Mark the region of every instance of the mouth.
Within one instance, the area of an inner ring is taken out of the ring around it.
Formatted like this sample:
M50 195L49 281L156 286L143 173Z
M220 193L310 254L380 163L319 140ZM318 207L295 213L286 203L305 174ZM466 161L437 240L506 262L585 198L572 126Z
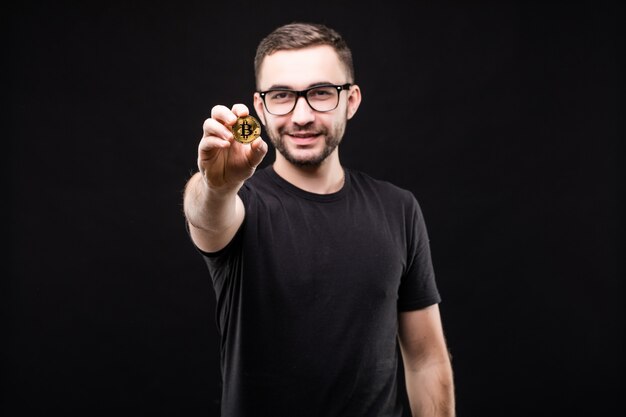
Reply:
M297 145L308 145L316 141L321 135L317 132L299 132L295 133L288 133L285 135L289 136L292 142Z

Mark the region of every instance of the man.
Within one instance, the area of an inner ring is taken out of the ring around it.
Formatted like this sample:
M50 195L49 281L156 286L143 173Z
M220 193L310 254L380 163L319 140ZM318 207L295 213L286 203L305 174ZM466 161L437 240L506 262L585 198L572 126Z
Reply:
M198 171L185 186L184 209L191 238L208 265L217 298L217 316L221 337L222 391L222 416L324 417L331 416L404 416L406 412L402 394L406 386L412 416L454 416L453 376L438 309L440 297L436 287L425 225L418 203L410 192L341 166L338 149L348 121L357 113L362 93L355 83L351 52L339 34L324 25L293 23L278 28L259 43L255 60L257 91L254 95L254 108L276 150L274 164L254 172L269 149L261 137L246 145L235 141L231 129L238 118L250 114L246 105L215 106L204 124L198 151Z

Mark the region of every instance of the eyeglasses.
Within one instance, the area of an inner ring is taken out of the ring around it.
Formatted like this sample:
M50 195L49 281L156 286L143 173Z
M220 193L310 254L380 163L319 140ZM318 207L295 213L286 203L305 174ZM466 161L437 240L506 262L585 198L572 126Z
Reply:
M293 111L299 98L304 97L307 103L313 111L324 112L332 111L337 108L341 91L349 89L352 84L348 83L341 85L336 85L328 84L315 86L301 91L296 91L288 89L280 88L259 92L260 95L263 100L266 109L271 115L281 116L286 115Z

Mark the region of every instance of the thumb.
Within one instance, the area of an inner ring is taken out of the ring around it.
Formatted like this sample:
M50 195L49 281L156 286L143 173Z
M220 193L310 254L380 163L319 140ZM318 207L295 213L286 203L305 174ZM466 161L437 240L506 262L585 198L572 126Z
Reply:
M261 162L267 153L268 151L268 145L263 139L259 137L250 144L248 155L248 159L250 166L256 168Z

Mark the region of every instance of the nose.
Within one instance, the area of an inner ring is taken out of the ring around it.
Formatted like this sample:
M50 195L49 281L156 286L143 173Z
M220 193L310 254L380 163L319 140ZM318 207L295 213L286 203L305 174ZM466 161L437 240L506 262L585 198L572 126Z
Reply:
M310 107L306 101L305 97L298 97L296 103L295 107L292 113L292 122L299 125L305 125L313 121L315 117L314 110Z

